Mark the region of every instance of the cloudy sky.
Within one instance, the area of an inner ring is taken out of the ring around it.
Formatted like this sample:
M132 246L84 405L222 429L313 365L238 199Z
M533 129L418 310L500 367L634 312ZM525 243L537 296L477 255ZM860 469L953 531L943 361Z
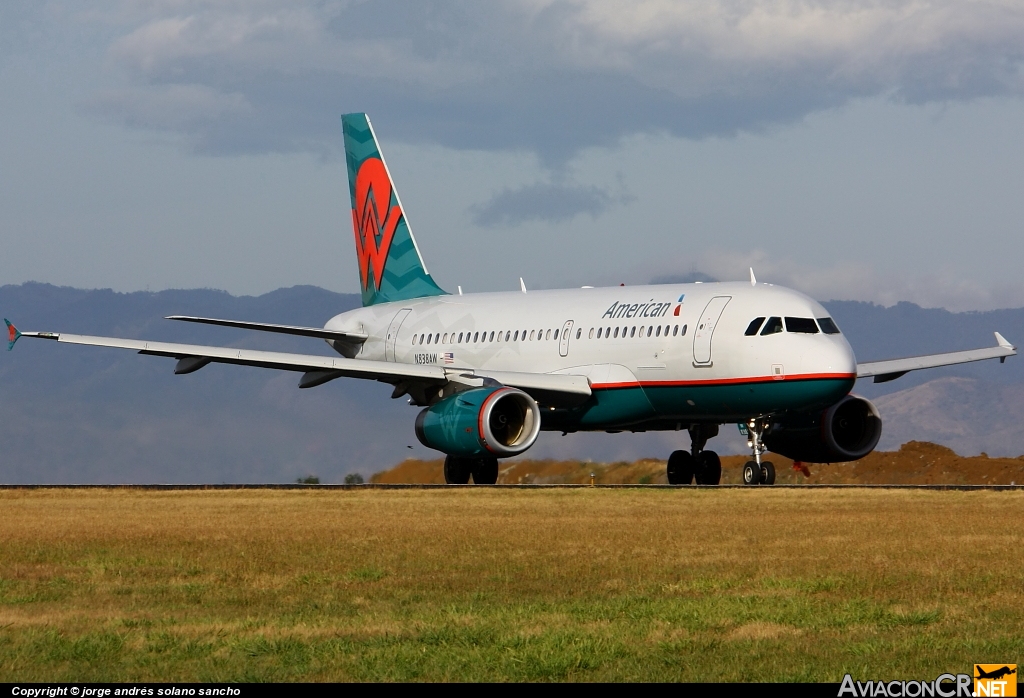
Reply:
M1024 306L1024 18L1020 0L845 0L551 1L545 0L340 2L154 0L130 2L6 0L0 6L0 284L29 280L121 290L212 287L246 295L306 283L354 293L357 287L339 118L344 111L369 112L429 268L443 287L482 290L516 289L520 275L534 288L643 282L701 272L723 279L744 279L751 264L761 280L795 286L821 299L906 300L958 310Z

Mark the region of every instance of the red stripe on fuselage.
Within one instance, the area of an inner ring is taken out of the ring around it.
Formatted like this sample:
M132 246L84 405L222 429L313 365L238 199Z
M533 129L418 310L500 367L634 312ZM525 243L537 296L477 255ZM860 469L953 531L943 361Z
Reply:
M718 379L669 381L644 381L609 383L596 383L591 385L592 389L610 389L636 387L696 387L726 385L737 385L779 382L818 380L856 379L856 374L850 373L821 373L819 374L800 374L781 377L768 376Z

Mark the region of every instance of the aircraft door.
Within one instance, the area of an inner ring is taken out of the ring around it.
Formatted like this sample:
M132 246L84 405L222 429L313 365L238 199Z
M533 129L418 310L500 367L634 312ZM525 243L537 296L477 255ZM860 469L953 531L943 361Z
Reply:
M731 300L731 296L716 296L711 299L702 313L695 327L693 343L693 360L694 366L712 366L712 337L716 326L727 304Z
M401 325L411 311L408 307L399 311L391 322L387 331L385 349L385 361L396 361L396 348L398 333Z
M560 356L565 357L568 355L569 343L571 336L571 332L574 322L570 320L565 322L562 329L559 341L559 350Z

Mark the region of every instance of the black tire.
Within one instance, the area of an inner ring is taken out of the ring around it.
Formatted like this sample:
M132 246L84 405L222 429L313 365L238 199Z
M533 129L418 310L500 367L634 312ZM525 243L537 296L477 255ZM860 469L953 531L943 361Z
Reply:
M700 453L696 458L695 478L698 485L716 485L720 484L721 476L721 462L717 452L706 450Z
M445 482L448 484L468 484L471 472L470 463L467 459L450 455L445 457L444 470Z
M775 484L776 478L776 471L773 463L769 461L762 461L761 466L761 471L760 484L765 485L771 485Z
M745 485L759 485L761 481L761 470L756 462L752 460L745 463L742 473L742 480Z
M694 459L690 452L681 450L677 450L672 453L669 458L667 464L667 475L669 484L678 485L688 485L692 484L694 477Z
M474 484L483 485L491 485L496 484L499 470L497 458L482 457L482 458L473 459L471 472Z

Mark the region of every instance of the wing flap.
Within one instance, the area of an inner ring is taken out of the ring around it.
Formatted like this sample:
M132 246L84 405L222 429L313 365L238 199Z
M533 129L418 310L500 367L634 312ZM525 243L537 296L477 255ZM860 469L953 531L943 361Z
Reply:
M910 371L972 362L997 358L1003 360L1008 356L1016 355L1017 349L996 331L997 346L986 348L873 362L860 363L857 367L857 378L874 377L874 382L879 383L892 381Z

